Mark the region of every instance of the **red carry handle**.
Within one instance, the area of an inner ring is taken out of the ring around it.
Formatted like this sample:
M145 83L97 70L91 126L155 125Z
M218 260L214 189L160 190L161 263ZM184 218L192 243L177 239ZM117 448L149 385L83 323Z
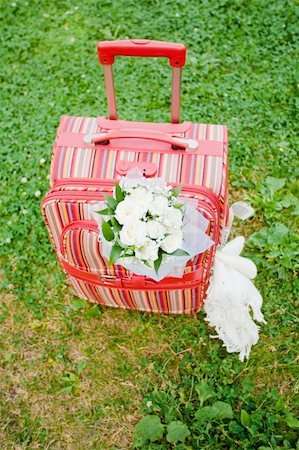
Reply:
M97 48L100 62L104 65L110 65L114 63L115 56L127 56L150 57L164 57L168 58L172 67L182 67L185 65L186 55L186 49L183 44L158 41L145 40L141 39L137 39L135 40L129 40L109 41L99 42Z
M131 130L125 129L127 130L108 131L104 136L98 136L94 137L91 141L95 144L99 144L108 145L110 140L117 139L131 139L129 138L136 139L143 139L162 142L167 143L171 145L173 149L179 150L183 150L187 148L187 142L182 142L178 139L176 139L169 135L157 132L153 132L137 130Z
M181 68L185 65L186 55L186 49L183 44L146 40L121 40L119 41L104 41L97 44L98 55L100 62L104 67L104 71L106 87L109 116L110 120L117 120L117 111L112 66L116 56L158 57L164 57L168 58L172 69L172 90L171 113L171 123L179 123L180 105Z

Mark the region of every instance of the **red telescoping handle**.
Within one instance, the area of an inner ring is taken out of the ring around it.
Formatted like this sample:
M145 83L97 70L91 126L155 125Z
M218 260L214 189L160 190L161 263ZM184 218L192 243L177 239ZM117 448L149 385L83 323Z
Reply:
M100 63L104 65L104 70L106 87L108 104L109 117L112 121L117 119L117 111L113 75L112 66L116 56L154 57L163 57L168 58L172 69L172 91L171 114L171 123L179 123L180 103L181 69L185 65L186 57L186 49L183 44L158 41L135 39L137 40L104 41L98 43L97 47Z
M149 57L164 57L168 58L172 67L182 67L185 65L186 55L186 49L183 44L158 41L144 40L139 39L137 40L130 40L108 41L100 42L98 45L98 53L101 64L106 65L110 65L114 63L115 56L126 56Z

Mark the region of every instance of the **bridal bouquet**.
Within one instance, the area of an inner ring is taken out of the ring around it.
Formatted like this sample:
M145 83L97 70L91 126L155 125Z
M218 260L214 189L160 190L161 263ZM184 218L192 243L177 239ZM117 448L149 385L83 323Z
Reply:
M186 262L196 254L204 251L215 243L204 232L208 222L195 208L181 200L179 196L182 186L174 188L170 186L161 178L146 178L142 176L141 172L137 171L122 178L119 184L115 185L113 197L105 195L104 208L96 212L102 217L98 221L100 226L102 245L102 254L109 258L109 263L122 265L136 274L148 276L158 281L167 276L183 276L184 269Z

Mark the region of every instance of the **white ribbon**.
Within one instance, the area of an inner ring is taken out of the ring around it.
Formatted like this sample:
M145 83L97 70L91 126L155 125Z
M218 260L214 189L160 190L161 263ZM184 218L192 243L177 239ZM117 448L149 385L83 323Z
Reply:
M240 236L227 243L221 250L216 250L213 273L204 306L204 309L207 315L205 320L216 329L217 335L212 337L221 339L228 352L238 352L241 361L249 357L252 345L256 344L259 338L259 328L254 321L266 323L261 311L262 301L262 297L250 279L255 278L257 272L255 264L247 258L239 256L246 240ZM253 319L251 316L252 311Z

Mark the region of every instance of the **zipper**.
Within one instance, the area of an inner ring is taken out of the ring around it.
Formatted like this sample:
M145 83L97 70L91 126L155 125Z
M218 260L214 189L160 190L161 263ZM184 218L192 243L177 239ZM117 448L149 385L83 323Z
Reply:
M110 180L98 178L97 179L91 178L85 178L68 177L57 180L53 185L51 191L56 190L56 188L60 188L64 186L83 186L87 188L91 186L114 186L116 182L115 180ZM182 191L187 191L191 193L198 192L203 192L212 200L217 204L217 208L219 209L219 202L218 198L215 193L208 188L201 186L197 187L193 185L185 184ZM182 183L170 183L175 187L176 187Z
M100 186L98 187L105 186L113 186L115 185L115 181L110 180L98 179L88 178L88 181L86 181L86 178L62 178L64 179L56 180L51 190L52 191L53 191L65 186L82 186L86 187L86 189L93 186Z
M79 200L93 200L95 201L104 199L103 193L93 191L91 192L78 191L73 191L71 190L66 192L64 191L60 191L52 192L48 193L44 199L41 204L43 209L45 208L46 203L52 200L68 200L71 202L75 202ZM80 192L80 198L74 198L74 192L76 193ZM103 191L106 193L111 193L111 191Z
M42 202L42 208L44 209L47 202L54 201L62 200L75 202L79 200L86 201L100 201L104 200L104 193L111 194L116 181L111 180L93 179L70 179L65 178L65 179L56 181L52 189L46 196ZM206 187L198 187L191 185L185 185L180 193L192 194L192 198L196 199L198 206L201 206L213 219L215 228L213 232L212 238L218 245L218 238L220 227L220 223L218 219L220 216L220 204L216 195ZM206 273L210 272L211 267L213 260L214 251L209 251L210 254L207 263ZM86 191L87 189L96 186L103 188L101 191ZM198 194L209 199L209 203L196 197ZM75 189L67 190L60 189L67 186L71 186ZM179 183L170 183L175 187L179 185ZM76 189L78 186L85 188L86 190ZM187 287L192 287L191 284ZM196 282L194 286L198 285Z
M51 193L65 186L82 186L87 189L90 187L97 186L101 187L104 186L111 187L115 185L115 181L113 180L98 179L88 178L63 178L55 182L50 192ZM219 199L214 192L207 188L203 186L198 187L191 185L184 185L182 192L187 192L192 194L197 193L204 193L211 201L216 207L217 215L221 214L220 213ZM181 183L170 183L176 188ZM81 192L85 190L76 189Z
M95 179L88 179L88 183L85 178L71 179L73 178L64 178L64 179L56 181L50 192L45 197L42 202L42 208L44 208L47 202L55 199L64 200L77 201L78 193L80 193L80 197L78 200L88 201L89 200L104 200L104 193L111 194L114 186L115 186L115 181L111 180ZM196 198L196 194L200 194L208 198L213 206L202 200L196 199L199 205L203 206L212 216L214 220L215 228L214 236L217 236L219 232L220 224L218 219L220 215L220 205L217 196L210 190L202 186L198 187L191 185L185 185L180 193L187 193L192 194L192 198ZM83 189L79 189L61 190L63 186L83 187ZM87 189L94 186L97 186L102 189L99 191L87 191ZM180 183L172 183L173 187L177 187Z

